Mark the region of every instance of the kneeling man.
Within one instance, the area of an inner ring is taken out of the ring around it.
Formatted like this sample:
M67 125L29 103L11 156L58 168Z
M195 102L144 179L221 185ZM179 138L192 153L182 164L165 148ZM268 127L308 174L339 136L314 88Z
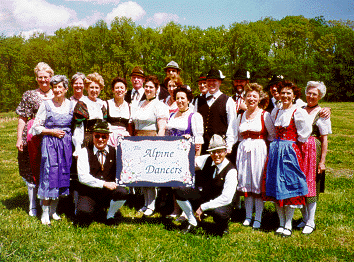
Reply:
M99 207L99 208L110 205L107 215L107 222L110 223L113 219L115 214L124 204L128 196L128 192L126 188L120 186L115 182L116 174L116 151L114 147L107 145L109 134L108 122L98 121L93 128L93 148L82 148L78 155L78 177L81 184L79 187L79 194L77 210L77 221L79 225L88 226L92 221L95 208Z
M237 172L234 166L226 159L227 151L226 141L219 135L215 134L211 138L208 150L207 150L211 155L204 155L196 158L196 170L201 168L201 176L196 178L196 183L195 188L189 188L181 187L176 189L176 196L177 202L181 208L186 213L189 224L181 231L185 233L190 231L197 226L197 218L200 222L203 212L207 212L212 215L217 228L218 234L221 235L228 232L228 224L232 211L232 207L231 203L235 193L237 185ZM197 204L196 219L193 213L192 204Z

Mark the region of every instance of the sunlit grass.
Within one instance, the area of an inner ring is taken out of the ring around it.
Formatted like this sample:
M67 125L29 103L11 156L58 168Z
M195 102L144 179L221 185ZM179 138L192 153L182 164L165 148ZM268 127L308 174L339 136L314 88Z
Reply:
M326 192L320 195L316 216L317 229L311 236L305 236L294 229L292 238L282 239L272 233L277 226L277 217L272 203L267 203L263 216L263 230L257 231L242 226L241 222L244 218L244 211L236 212L230 224L230 234L222 238L209 235L201 228L193 234L181 235L178 229L179 223L168 223L158 214L147 220L137 217L135 209L124 206L121 212L123 217L118 225L108 226L96 221L89 228L77 228L73 226L70 214L62 213L62 220L52 222L52 227L48 228L41 225L39 217L28 217L28 208L27 189L18 174L17 155L15 146L17 122L10 117L0 122L0 261L352 261L354 256L354 164L353 156L354 148L354 105L350 103L325 103L332 108L333 135L329 135L329 151L327 163ZM69 199L62 199L60 210L65 211L65 205L70 205ZM301 219L301 213L297 210L294 217L294 222ZM206 219L208 223L212 221L211 217ZM204 227L208 228L207 222Z

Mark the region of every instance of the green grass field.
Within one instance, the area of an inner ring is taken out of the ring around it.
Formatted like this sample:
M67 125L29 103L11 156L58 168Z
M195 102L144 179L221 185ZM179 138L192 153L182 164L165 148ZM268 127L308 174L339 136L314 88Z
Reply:
M53 221L50 228L41 225L39 217L29 217L27 190L24 183L18 174L16 142L16 132L17 122L13 114L0 115L0 241L0 261L354 261L354 255L354 103L323 103L322 106L332 107L332 122L333 134L329 136L329 149L327 160L326 192L321 194L316 215L317 230L309 236L302 235L300 231L294 231L292 238L282 238L275 236L273 231L277 226L277 217L272 203L267 203L263 216L263 230L257 231L242 226L243 211L236 212L230 224L230 234L222 238L205 234L201 227L194 234L180 235L178 228L179 224L175 222L168 224L157 213L148 221L135 217L135 210L128 207L121 208L123 217L118 225L110 226L95 222L88 228L77 228L72 225L71 216L64 213L61 221ZM300 210L295 210L294 225L301 217ZM63 199L62 203L68 203L68 199ZM213 220L208 218L208 223Z

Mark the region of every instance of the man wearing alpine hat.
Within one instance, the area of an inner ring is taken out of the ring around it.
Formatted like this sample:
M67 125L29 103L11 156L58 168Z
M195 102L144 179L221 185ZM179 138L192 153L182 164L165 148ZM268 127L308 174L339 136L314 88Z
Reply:
M226 159L227 149L225 140L219 135L215 134L211 138L209 146L207 151L211 154L197 157L195 162L196 170L201 169L200 177L196 177L195 188L182 187L175 189L177 202L188 218L188 223L182 232L187 233L194 229L198 224L197 220L201 221L204 212L208 213L213 217L217 235L221 235L228 233L228 223L230 219L232 211L232 207L231 203L236 191L237 183L237 172L234 166ZM192 204L198 207L196 211L196 218L193 212Z
M116 151L114 147L107 145L110 131L109 132L108 123L104 121L98 121L93 128L93 147L89 148L82 148L79 153L77 162L78 170L78 177L80 182L78 203L77 210L77 224L83 226L88 226L94 218L95 210L109 205L109 209L106 218L108 224L113 220L116 213L124 204L128 196L128 192L126 188L120 186L115 182L116 176Z

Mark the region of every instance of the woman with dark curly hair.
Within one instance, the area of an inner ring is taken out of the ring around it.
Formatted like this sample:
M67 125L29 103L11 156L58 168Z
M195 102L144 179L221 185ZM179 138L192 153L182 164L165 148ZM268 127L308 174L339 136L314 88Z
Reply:
M176 88L181 87L183 84L183 82L179 75L175 76L167 76L164 80L164 85L167 87L169 95L168 97L162 100L168 107L169 105L169 111L171 115L171 113L175 113L178 111L178 107L177 105L173 93L174 95L174 90L176 90Z
M265 185L265 193L268 198L274 200L279 219L280 225L275 233L284 237L289 237L292 233L292 220L294 212L294 208L301 208L305 203L305 196L308 192L306 178L303 169L302 155L300 149L305 141L306 142L311 133L312 129L307 112L303 109L296 106L295 101L300 95L300 89L292 82L285 80L278 83L278 90L282 103L282 109L273 109L271 115L276 131L276 139L270 144Z
M127 131L128 125L130 118L130 110L129 105L124 99L127 92L127 84L125 78L117 77L112 80L111 87L112 92L114 97L111 99L106 101L107 113L107 121L109 125L110 132L108 144L114 146L112 147L117 147L117 142L119 137L130 136L129 132Z
M134 136L164 136L167 123L169 115L168 108L165 104L157 99L156 94L159 86L159 82L157 76L149 76L145 78L144 90L146 99L139 102L137 107L132 106L132 114L131 116L135 126ZM142 187L142 191L144 195L145 203L143 207L138 212L143 212L145 216L150 216L154 213L155 209L156 192L155 188L151 187Z

